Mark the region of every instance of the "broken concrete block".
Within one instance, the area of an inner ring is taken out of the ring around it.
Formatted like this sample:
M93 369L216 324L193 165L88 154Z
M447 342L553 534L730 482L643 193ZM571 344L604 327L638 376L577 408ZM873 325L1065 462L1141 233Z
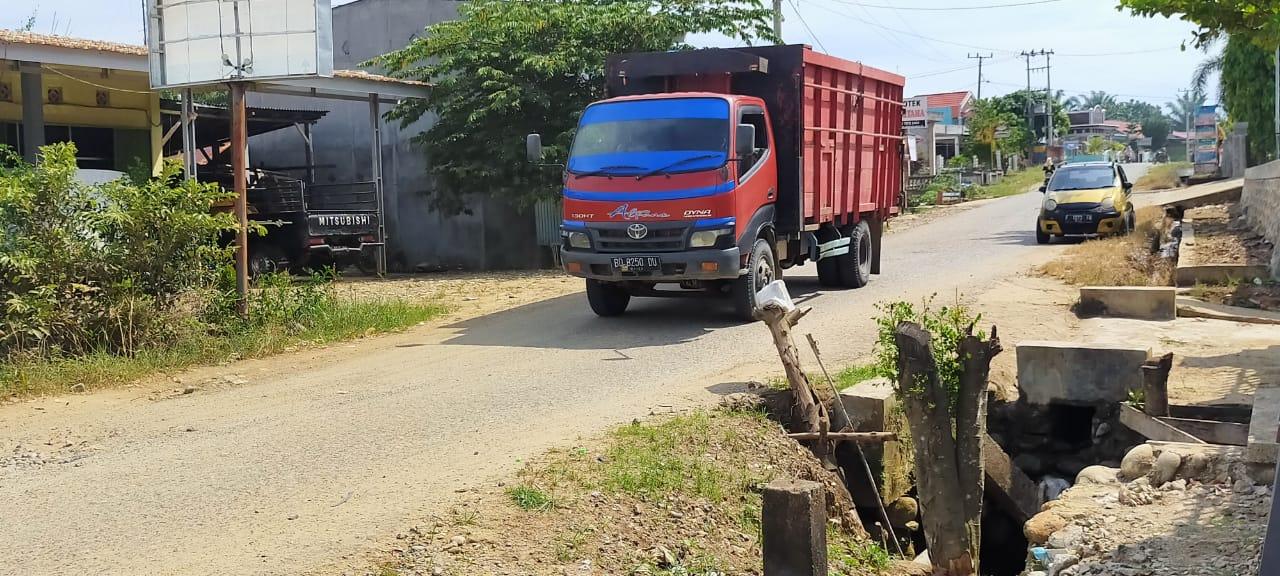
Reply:
M1080 310L1084 313L1115 317L1157 320L1172 320L1176 318L1176 289L1172 287L1145 287L1129 286L1111 287L1090 286L1080 288Z
M1142 378L1140 367L1150 356L1149 348L1136 348L1105 344L1090 344L1070 342L1034 341L1021 343L1017 347L1018 383L1024 400L1031 404L1046 405L1051 403L1092 404L1117 402L1126 399L1130 390L1142 388Z
M841 392L841 401L854 424L855 432L891 431L906 434L907 430L891 383L885 378L875 378L860 383ZM880 444L864 445L863 449L874 477L878 478L878 487L882 502L888 504L905 495L913 487L910 478L915 463L907 442L891 441ZM874 492L863 475L852 473L849 477L851 493L857 506L873 508L879 505L876 501Z
M982 447L985 477L984 491L990 500L1019 522L1025 522L1039 511L1040 503L1039 487L1014 465L1003 449L988 436L984 436Z
M801 480L777 480L767 485L762 496L762 525L763 571L766 576L827 576L825 492L821 483Z
M1280 388L1258 388L1255 393L1252 413L1249 425L1248 440L1245 452L1245 462L1259 464L1275 464L1279 449L1277 434L1280 429Z

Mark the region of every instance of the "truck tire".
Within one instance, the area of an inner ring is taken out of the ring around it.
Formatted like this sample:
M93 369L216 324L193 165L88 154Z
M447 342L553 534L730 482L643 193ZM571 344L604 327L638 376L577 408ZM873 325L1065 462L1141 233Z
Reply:
M255 242L251 241L249 245L248 270L250 277L257 277L278 272L288 268L280 265L283 259L282 252L277 246L265 243L261 241Z
M850 288L861 288L869 282L871 274L872 242L869 227L865 221L860 221L850 231L850 237L849 252L836 258L840 275L841 285Z
M586 283L586 290L589 303L594 313L601 317L611 317L618 316L624 313L629 303L631 296L623 287L615 283L604 282L587 278Z
M747 321L755 321L756 298L757 292L766 285L779 277L777 273L777 266L772 248L765 239L757 239L750 254L746 273L734 281L731 292L735 314L740 319Z

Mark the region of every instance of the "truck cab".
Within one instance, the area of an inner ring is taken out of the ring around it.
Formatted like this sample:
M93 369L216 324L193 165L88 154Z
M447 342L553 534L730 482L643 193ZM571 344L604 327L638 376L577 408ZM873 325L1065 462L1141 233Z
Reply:
M795 45L616 55L606 65L610 98L592 103L582 113L565 166L560 257L565 272L585 279L590 308L601 317L623 314L633 296L718 295L728 297L740 319L753 319L758 291L790 267L816 260L821 283L859 288L878 267L878 233L883 222L897 212L896 202L902 189L901 94L904 78ZM540 135L528 135L530 161L541 161Z

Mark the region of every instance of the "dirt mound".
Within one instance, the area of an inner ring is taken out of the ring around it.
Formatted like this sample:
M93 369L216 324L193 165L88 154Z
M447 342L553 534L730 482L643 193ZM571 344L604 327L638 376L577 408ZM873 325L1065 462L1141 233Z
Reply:
M476 495L458 508L402 535L377 574L758 574L761 570L759 487L776 478L790 477L818 481L827 486L829 517L838 519L854 512L846 493L835 489L840 482L804 448L786 436L780 426L757 413L716 411L689 414L617 428L601 441L567 450L555 450L525 467L514 485L499 486ZM832 574L875 574L891 568L888 555L875 544L860 540L850 532L833 527L829 539Z

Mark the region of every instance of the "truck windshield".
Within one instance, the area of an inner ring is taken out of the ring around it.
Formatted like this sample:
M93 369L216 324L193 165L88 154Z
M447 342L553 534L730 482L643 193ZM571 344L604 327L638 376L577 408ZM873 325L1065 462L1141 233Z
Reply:
M1055 172L1048 186L1048 190L1053 191L1078 190L1084 190L1110 187L1114 185L1115 174L1110 166L1065 166Z
M723 165L728 158L729 135L729 104L724 100L713 98L674 98L670 99L614 102L592 105L585 111L579 124L568 162L569 171L580 174L587 173L638 175L674 165L669 172L685 172L711 169Z

